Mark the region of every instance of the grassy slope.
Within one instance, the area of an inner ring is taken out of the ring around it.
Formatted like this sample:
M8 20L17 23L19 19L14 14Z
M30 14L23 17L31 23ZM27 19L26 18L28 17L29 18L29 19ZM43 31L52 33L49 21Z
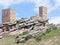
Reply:
M0 39L0 45L43 45L40 40L40 42L36 42L35 39L31 39L25 43L21 43L17 44L13 41L15 41L14 38L15 40L15 36L10 36L10 37L2 39ZM43 41L50 39L52 39L52 37L56 36L60 36L60 30L54 30L44 36L42 38ZM56 42L59 43L60 42L59 40L59 42ZM56 45L58 44L55 43L55 44ZM54 44L53 44L53 45L54 45Z
M49 33L42 37L43 40L46 40L55 36L59 36L60 34L60 29L56 29L58 30L53 30Z

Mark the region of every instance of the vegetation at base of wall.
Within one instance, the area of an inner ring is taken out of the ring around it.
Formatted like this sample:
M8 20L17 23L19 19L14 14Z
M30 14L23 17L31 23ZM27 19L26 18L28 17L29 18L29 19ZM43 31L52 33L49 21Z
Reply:
M32 38L32 37L33 36L29 35L25 37L25 41L26 41Z
M41 41L41 35L38 35L33 38L38 42Z
M24 35L30 33L28 31L24 31L22 34Z
M59 36L60 34L60 29L56 29L54 30L50 30L52 31L48 33L44 36L42 36L42 40L46 40L55 36Z
M25 35L29 33L29 31L24 31L24 32L16 36L20 36Z
M0 45L37 45L37 40L36 42L35 38L32 38L27 41L24 43L18 43L20 44L15 43L15 37L17 36L9 36L9 37L2 39L0 39ZM42 40L44 41L50 39L55 36L60 36L60 29L55 29L57 30L52 30L52 31L42 36L41 39ZM38 45L40 45L41 44L42 45L41 42L40 40L38 43ZM54 44L56 45L56 43ZM60 41L60 40L59 39L59 41ZM57 43L58 43L58 42L57 41Z
M45 36L46 34L51 32L51 30L48 29L46 30L46 33L38 34L38 35L36 35L34 37L32 35L26 35L26 34L28 34L28 31L23 32L23 34L22 34L22 38L19 39L20 40L20 39L24 39L25 42L28 41L29 39L34 38L38 42L42 40L42 36ZM17 36L18 38L15 38L18 39L19 38L19 36ZM25 35L25 36L24 35Z
M47 33L51 32L51 29L47 29L46 32Z

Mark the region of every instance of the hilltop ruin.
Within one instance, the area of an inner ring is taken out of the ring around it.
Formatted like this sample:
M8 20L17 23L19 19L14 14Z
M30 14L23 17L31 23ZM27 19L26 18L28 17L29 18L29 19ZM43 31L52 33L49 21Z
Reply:
M1 34L0 35L3 35L4 32L8 32L6 33L11 34L13 35L17 33L19 33L19 34L24 32L26 30L46 30L47 27L46 26L48 23L48 17L47 8L42 6L40 7L39 8L39 15L33 16L29 18L22 18L18 20L17 21L15 15L16 17L16 11L12 9L8 8L10 9L3 9L2 12L2 24L0 26L0 32Z

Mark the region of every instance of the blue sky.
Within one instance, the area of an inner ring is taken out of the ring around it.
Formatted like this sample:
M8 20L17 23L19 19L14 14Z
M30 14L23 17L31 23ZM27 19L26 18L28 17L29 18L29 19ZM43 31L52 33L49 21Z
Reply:
M17 20L19 18L25 18L28 17L26 18L39 14L39 6L44 6L48 8L48 11L49 23L53 23L56 24L60 23L60 0L0 0L0 24L2 21L2 9L5 8L11 8L16 10L16 16Z

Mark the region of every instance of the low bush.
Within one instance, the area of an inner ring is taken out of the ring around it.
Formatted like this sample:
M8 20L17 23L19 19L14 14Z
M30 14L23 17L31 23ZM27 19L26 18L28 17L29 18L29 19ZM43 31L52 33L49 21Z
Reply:
M46 35L46 33L42 33L42 35Z
M47 29L46 32L47 33L51 32L51 30L49 29Z
M26 32L23 32L23 35L28 34L28 31L24 31Z
M25 38L26 41L32 38L32 35L27 35Z
M19 36L16 36L16 38L19 38Z
M41 35L38 35L34 37L37 42L41 41Z

